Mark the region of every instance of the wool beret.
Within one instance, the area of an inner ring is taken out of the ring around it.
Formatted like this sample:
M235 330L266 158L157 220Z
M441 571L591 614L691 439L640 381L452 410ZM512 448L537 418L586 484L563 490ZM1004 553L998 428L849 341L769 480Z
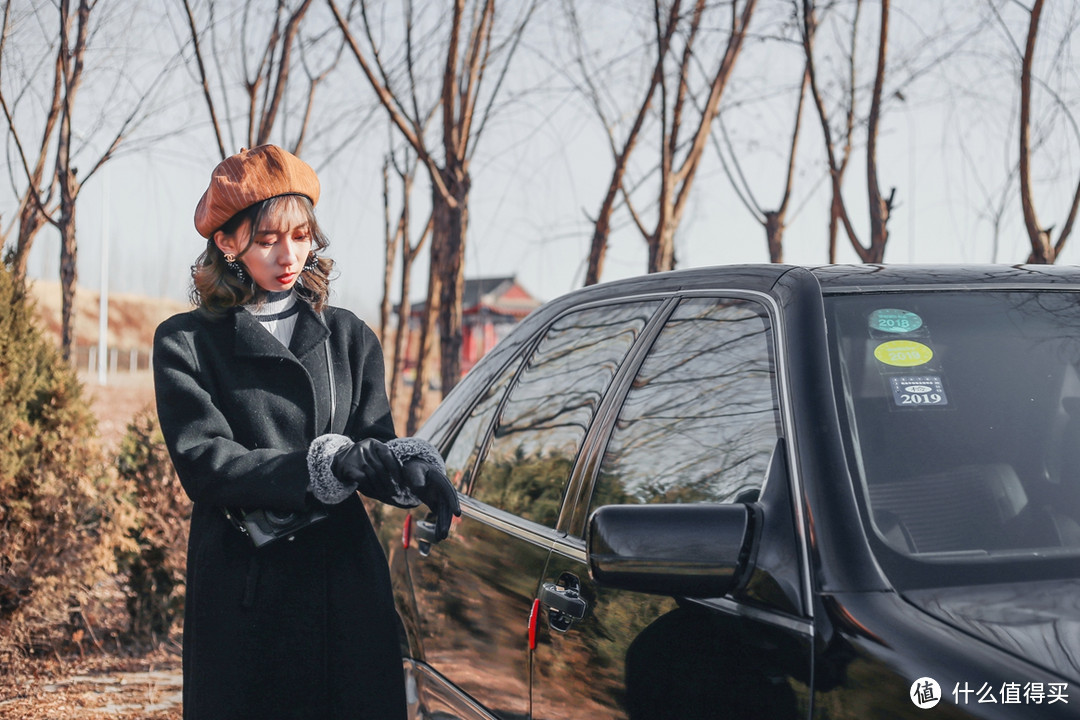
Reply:
M315 171L307 164L294 155L274 145L264 145L249 149L245 149L221 162L212 172L209 185L198 204L194 216L195 227L201 236L208 238L235 214L259 202L279 195L294 194L304 195L315 205L319 199L320 185Z

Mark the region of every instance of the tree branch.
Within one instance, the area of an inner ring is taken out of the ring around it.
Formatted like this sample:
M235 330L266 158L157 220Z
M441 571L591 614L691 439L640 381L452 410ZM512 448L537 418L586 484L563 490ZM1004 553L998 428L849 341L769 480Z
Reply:
M1029 262L1046 263L1054 262L1050 253L1051 249L1046 234L1039 225L1034 206L1030 164L1031 148L1030 132L1032 67L1040 17L1044 0L1035 0L1031 13L1025 48L1023 55L1021 73L1020 125L1019 144L1019 176L1023 217L1032 250Z
M397 108L395 99L386 86L381 83L372 72L371 68L356 42L344 18L341 14L334 0L327 0L337 23L343 34L350 49L380 101L389 114L392 121L415 151L428 170L432 180L441 196L452 207L456 206L456 201L449 192L442 178L440 170L425 146L421 137L413 131Z
M221 159L224 160L227 156L212 96L210 90L204 62L202 55L193 13L190 5L189 0L181 0L186 13L191 34L192 42L204 96L210 117L212 126L218 146Z

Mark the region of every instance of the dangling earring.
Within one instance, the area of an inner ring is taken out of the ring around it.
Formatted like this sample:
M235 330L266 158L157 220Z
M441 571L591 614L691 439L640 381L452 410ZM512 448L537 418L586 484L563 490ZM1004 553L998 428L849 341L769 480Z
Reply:
M243 283L247 283L247 277L241 264L237 262L235 254L229 253L225 253L224 258L227 269L236 277L239 282Z
M314 271L318 269L318 256L313 250L309 255L304 266L304 270L310 271Z

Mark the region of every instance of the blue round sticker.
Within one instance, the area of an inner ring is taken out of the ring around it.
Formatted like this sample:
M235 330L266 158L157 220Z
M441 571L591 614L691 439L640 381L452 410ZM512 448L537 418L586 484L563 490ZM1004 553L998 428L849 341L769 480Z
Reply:
M873 311L869 317L869 325L871 329L891 333L906 333L915 331L922 327L923 322L920 316L912 312L899 309L887 308Z

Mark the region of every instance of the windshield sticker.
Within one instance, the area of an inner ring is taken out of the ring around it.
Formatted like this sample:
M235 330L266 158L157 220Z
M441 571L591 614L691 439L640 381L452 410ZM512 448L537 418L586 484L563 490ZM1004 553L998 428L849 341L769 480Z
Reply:
M874 310L869 317L869 327L874 330L896 334L908 333L916 331L922 327L923 321L919 315L909 311L891 308Z
M921 376L892 376L888 378L891 388L895 404L902 407L946 406L948 401L940 376L928 375Z
M925 364L933 358L933 351L927 346L921 343L908 340L893 340L878 345L874 351L875 358L884 364L896 367L912 367Z

